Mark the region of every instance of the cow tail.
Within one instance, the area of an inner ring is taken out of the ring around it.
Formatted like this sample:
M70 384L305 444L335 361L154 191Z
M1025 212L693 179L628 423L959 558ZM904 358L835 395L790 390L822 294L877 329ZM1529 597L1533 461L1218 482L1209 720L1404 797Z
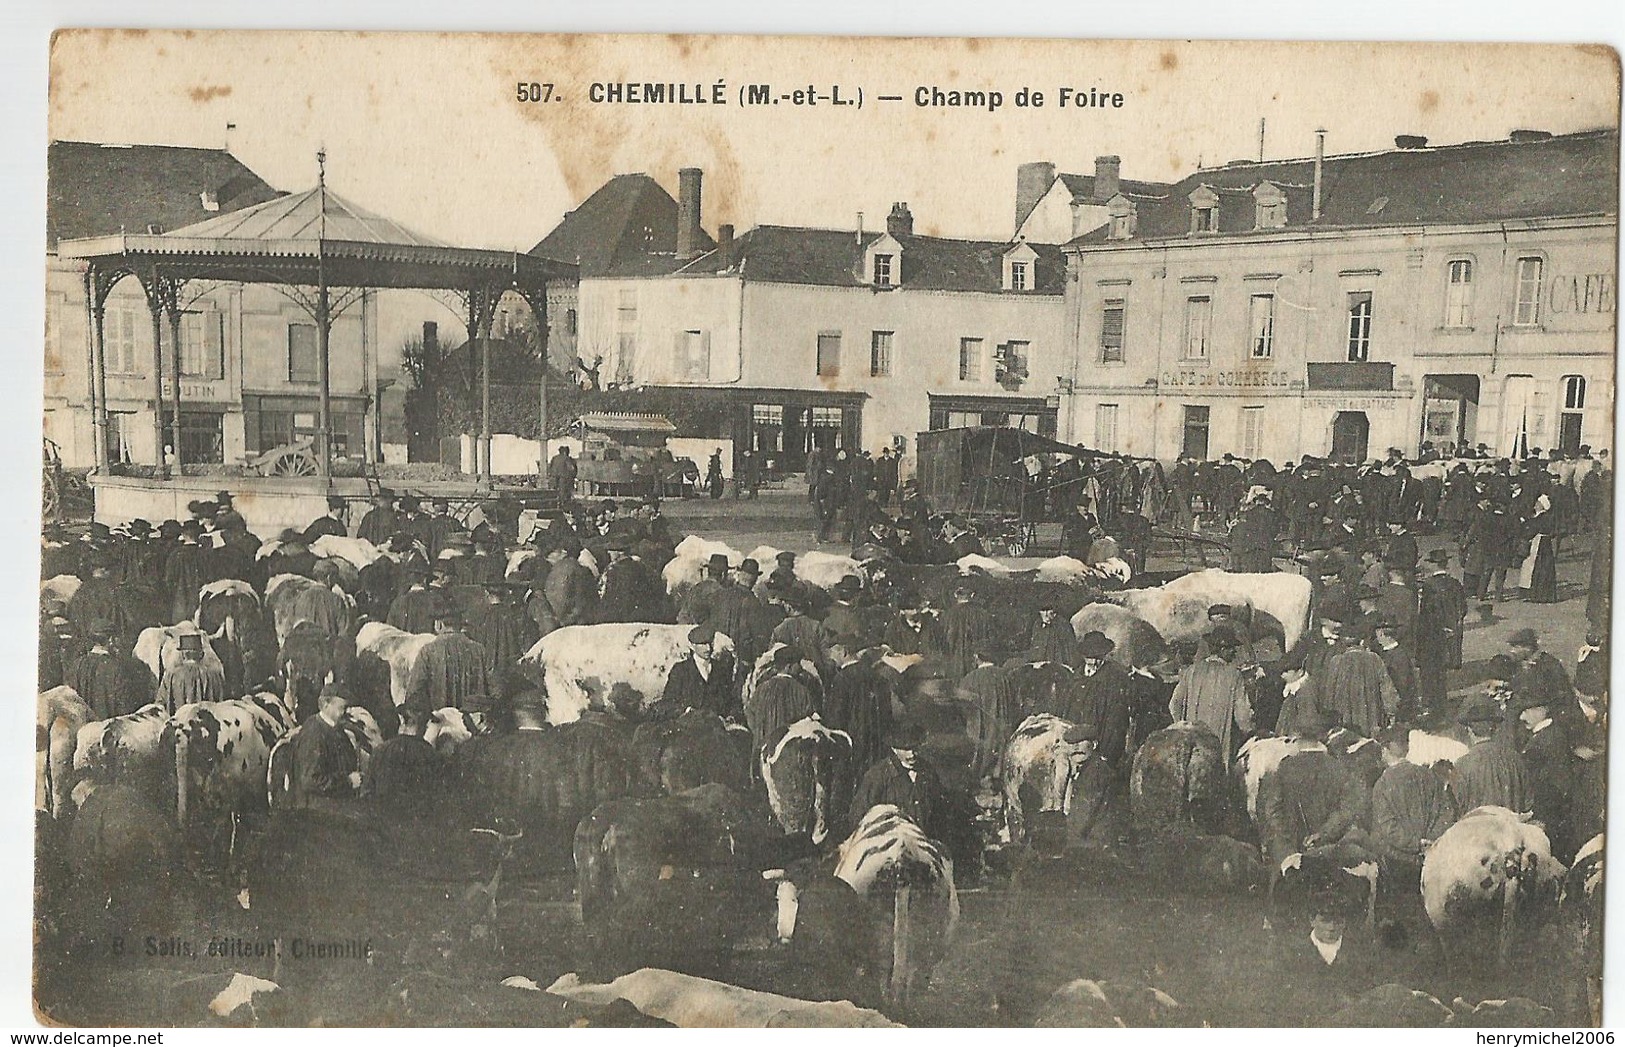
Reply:
M176 818L177 826L184 829L187 819L188 794L189 734L183 725L177 725L175 732L175 754L174 758L176 778Z

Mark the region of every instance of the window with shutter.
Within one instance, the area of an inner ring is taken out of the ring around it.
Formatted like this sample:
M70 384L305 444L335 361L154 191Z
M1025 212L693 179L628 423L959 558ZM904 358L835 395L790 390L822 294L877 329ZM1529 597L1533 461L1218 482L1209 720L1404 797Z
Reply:
M319 377L317 327L313 324L296 324L288 325L288 377L290 382L317 382Z
M1206 296L1194 296L1187 299L1185 333L1185 358L1193 360L1206 360L1209 355L1209 340L1211 327L1212 305L1211 298Z
M183 378L206 380L218 380L223 378L223 315L215 310L188 311L183 314L181 328L181 373Z
M710 376L710 337L708 331L691 330L677 332L673 370L680 381L707 382Z
M1110 299L1105 302L1102 313L1100 362L1105 363L1120 363L1124 361L1125 305L1123 299Z
M873 331L871 341L871 377L889 377L892 373L893 331Z
M1250 319L1251 335L1250 356L1258 360L1273 357L1273 326L1275 315L1275 299L1273 294L1256 294L1251 296L1250 305Z
M840 369L841 337L840 332L821 332L817 339L817 353L816 367L818 377L838 377Z
M1364 362L1369 360L1373 309L1372 293L1368 291L1348 293L1347 359L1351 362Z
M961 338L959 346L959 381L978 382L982 381L984 346L983 338Z

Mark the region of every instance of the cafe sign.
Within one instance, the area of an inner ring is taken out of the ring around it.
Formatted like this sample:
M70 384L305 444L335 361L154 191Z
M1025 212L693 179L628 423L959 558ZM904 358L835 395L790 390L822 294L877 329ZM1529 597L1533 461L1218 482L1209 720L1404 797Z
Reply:
M1160 387L1181 389L1222 388L1273 388L1288 389L1291 384L1290 372L1283 370L1268 370L1254 369L1234 370L1180 369L1163 371L1159 383Z

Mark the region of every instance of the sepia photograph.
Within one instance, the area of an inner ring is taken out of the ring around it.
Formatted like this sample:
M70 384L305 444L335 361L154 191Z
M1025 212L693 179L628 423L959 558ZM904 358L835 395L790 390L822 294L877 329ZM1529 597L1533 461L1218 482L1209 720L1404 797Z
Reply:
M1607 45L72 29L49 40L32 936L34 1018L45 1027L1601 1028L1618 1003L1603 994L1620 172L1620 55ZM17 330L31 374L37 331Z

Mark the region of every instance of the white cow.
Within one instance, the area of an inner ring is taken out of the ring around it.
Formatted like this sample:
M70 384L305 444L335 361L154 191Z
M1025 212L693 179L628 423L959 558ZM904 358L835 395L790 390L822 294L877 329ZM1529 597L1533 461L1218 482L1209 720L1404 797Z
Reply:
M142 630L138 635L132 654L153 672L155 678L160 681L182 661L179 637L182 633L196 633L203 638L203 665L224 675L224 670L221 661L213 649L208 636L202 633L194 623L187 621L177 625L149 627Z
M814 550L796 553L794 575L800 581L826 590L831 589L843 578L850 575L866 581L867 576L860 562L853 557ZM759 587L765 584L766 576L775 570L777 558L782 550L763 543L750 552L748 558L755 560L762 570L764 578Z
M357 571L381 559L388 558L386 553L365 539L357 537L344 537L333 535L323 535L311 544L310 549L318 558L325 559L331 558L342 559L354 567Z
M1287 572L1233 573L1215 568L1186 574L1160 587L1140 590L1127 590L1114 595L1113 599L1148 622L1170 643L1197 639L1207 628L1206 608L1214 604L1242 606L1267 613L1282 625L1286 649L1294 648L1307 629L1312 586L1308 578Z
M82 804L92 786L86 775L115 769L123 779L154 775L159 769L160 743L169 715L162 705L154 703L128 714L86 724L78 730L73 759L73 769L80 779L71 794L76 804Z
M707 540L695 535L689 535L676 545L674 556L662 569L662 576L669 595L676 595L703 580L705 568L711 556L719 554L727 557L730 568L736 568L745 558L740 552L723 542Z
M37 710L36 795L36 810L49 812L53 817L60 817L66 812L73 774L73 764L78 733L91 718L91 710L71 686L63 685L39 693Z
M520 659L520 663L541 670L547 696L549 723L560 724L576 721L586 709L612 710L635 717L662 697L671 667L693 649L687 638L693 626L638 623L604 623L563 627L544 636ZM714 641L714 651L733 653L732 640L719 632Z
M1561 881L1566 868L1552 857L1549 838L1541 826L1504 807L1486 806L1474 809L1445 831L1426 852L1420 874L1424 907L1449 956L1452 935L1485 908L1498 909L1501 923L1500 956L1503 962L1509 958L1517 905L1520 897Z
M589 1004L606 1005L623 998L644 1014L683 1028L763 1028L786 1027L829 1028L901 1028L877 1011L861 1008L847 1001L811 1002L656 968L643 968L604 984L586 984L574 973L562 975L545 991Z
M1294 736L1268 736L1249 739L1240 749L1232 771L1241 781L1246 798L1247 812L1255 826L1261 826L1261 811L1258 803L1263 783L1288 756L1302 752L1327 752L1325 744L1314 738L1302 738Z
M356 641L357 656L372 655L385 662L389 666L391 698L396 707L405 704L410 674L419 654L435 638L434 634L418 634L408 633L384 622L368 622L358 630Z

